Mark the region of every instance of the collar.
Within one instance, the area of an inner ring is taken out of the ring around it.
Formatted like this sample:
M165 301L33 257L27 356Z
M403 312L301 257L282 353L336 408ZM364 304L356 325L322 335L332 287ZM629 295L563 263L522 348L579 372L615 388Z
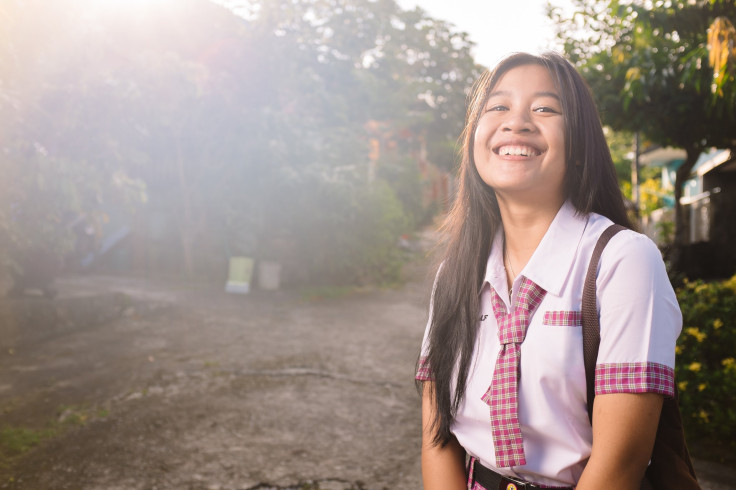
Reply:
M566 201L558 212L526 266L518 273L517 280L523 275L553 295L559 296L570 272L581 240L588 222L588 216L579 214L570 202ZM503 255L503 233L502 228L495 236L486 268L485 281L499 293L503 299L504 292L508 298L508 288L506 282Z
M487 283L497 292L504 302L509 297L503 255L503 243L504 237L503 228L499 228L494 238L490 254L487 263L484 284Z

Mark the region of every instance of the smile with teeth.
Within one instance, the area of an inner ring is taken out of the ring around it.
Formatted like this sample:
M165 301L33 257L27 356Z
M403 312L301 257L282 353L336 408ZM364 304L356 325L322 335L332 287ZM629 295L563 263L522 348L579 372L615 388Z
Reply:
M543 152L535 148L527 146L511 145L506 145L498 148L496 153L503 156L521 156L532 157L537 156L543 153Z

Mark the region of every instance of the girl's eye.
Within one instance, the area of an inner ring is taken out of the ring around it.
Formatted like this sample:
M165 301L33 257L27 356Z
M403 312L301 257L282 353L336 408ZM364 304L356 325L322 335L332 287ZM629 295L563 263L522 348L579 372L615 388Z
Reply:
M534 109L533 108L534 112L547 113L555 113L555 114L559 113L559 111L551 107L546 106L542 106Z
M494 111L504 111L509 109L505 106L503 105L495 105L490 107L486 110L489 112Z

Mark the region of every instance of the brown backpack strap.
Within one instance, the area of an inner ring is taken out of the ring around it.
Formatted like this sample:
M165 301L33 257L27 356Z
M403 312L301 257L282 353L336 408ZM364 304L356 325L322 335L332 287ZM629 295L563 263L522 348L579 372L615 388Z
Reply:
M582 299L582 327L584 354L584 362L586 377L588 414L592 425L593 407L593 401L595 394L595 369L600 340L600 327L597 309L596 290L596 283L598 264L603 250L612 237L619 232L627 228L623 226L615 224L610 226L602 233L595 247L590 261L585 280Z
M693 466L686 444L678 402L677 384L674 386L674 397L664 400L651 459L641 486L642 489L662 489L701 490ZM591 258L584 285L582 303L582 328L587 390L588 415L592 425L593 403L595 392L595 368L600 340L600 328L596 297L596 281L599 259L608 241L617 233L627 228L619 225L610 225L599 238Z

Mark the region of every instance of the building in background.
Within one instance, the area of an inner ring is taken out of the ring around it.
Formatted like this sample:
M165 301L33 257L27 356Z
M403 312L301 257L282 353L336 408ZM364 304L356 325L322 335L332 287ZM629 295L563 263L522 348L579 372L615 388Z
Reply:
M713 149L701 155L692 170L690 178L684 183L681 203L683 209L687 240L684 251L686 268L685 273L691 277L727 277L736 273L736 254L733 247L736 242L736 156L731 149ZM642 230L662 247L668 244L674 231L674 191L675 173L685 159L685 151L671 148L659 148L641 156L641 164L662 167L662 188L665 205L642 219Z

